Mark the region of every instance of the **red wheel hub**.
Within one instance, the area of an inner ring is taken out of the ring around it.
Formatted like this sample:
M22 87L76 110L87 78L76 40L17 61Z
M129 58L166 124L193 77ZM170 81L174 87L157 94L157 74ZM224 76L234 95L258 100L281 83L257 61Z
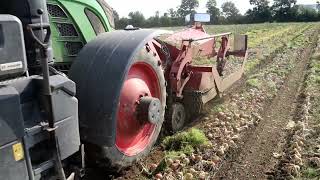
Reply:
M147 96L152 97L160 99L160 87L158 78L156 73L150 65L146 63L140 63L140 62L132 65L129 70L127 78L124 83L122 90L121 89L120 101L117 114L116 147L127 156L133 156L143 151L149 144L155 130L156 125L153 124L144 119L138 119L142 117L137 117L137 108L140 98Z

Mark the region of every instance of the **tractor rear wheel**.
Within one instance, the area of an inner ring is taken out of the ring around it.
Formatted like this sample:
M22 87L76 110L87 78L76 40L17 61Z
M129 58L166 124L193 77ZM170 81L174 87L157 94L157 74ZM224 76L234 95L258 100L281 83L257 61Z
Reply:
M138 30L136 31L115 31L111 33L106 33L99 36L84 47L73 64L69 74L70 78L77 84L77 97L79 101L79 115L81 139L85 146L86 156L89 162L109 169L116 170L129 166L137 160L148 154L156 141L159 135L164 119L166 100L166 91L164 74L161 65L160 59L157 58L156 52L151 51L151 47L152 43L147 43L153 38L156 33L154 30Z
M164 115L166 100L166 92L164 75L162 70L158 63L158 60L153 56L151 52L148 53L144 47L134 59L122 88L120 98L117 114L116 143L111 147L104 147L102 151L102 156L114 163L113 166L124 167L131 165L136 160L148 154L158 137L164 120Z

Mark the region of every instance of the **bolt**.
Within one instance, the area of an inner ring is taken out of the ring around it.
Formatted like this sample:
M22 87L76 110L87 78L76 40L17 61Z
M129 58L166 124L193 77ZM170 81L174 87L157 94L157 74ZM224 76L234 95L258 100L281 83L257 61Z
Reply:
M149 45L146 45L146 49L149 53L151 51L151 47L150 49Z
M40 17L44 12L43 9L37 9L37 12Z

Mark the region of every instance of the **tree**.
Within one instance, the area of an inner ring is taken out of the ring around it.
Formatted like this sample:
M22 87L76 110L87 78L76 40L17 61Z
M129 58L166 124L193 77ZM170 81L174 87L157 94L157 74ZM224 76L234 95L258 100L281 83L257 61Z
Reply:
M166 27L167 27L171 26L172 20L169 16L169 14L167 13L163 13L165 14L161 17L160 18L160 22L161 26Z
M122 27L119 27L124 25L120 25L120 17L117 11L113 9L113 13L115 26L116 29L120 29Z
M120 17L117 11L113 9L113 14L115 22L120 20Z
M298 7L295 6L297 2L297 0L274 0L274 3L272 9L273 9L274 17L276 20L281 21L291 21L295 20L295 17L297 13Z
M274 0L274 7L278 8L289 9L293 7L297 2L297 0Z
M207 4L206 5L207 9L207 13L209 13L211 17L211 23L219 24L217 23L219 23L220 11L218 7L217 9L217 5L216 0L208 0Z
M129 19L127 18L121 18L117 21L115 21L116 29L123 29L128 25L130 24Z
M315 9L302 6L298 6L297 8L298 8L296 12L297 12L296 17L296 21L304 22L317 21L318 19L318 13L316 9L315 11Z
M267 0L250 0L250 4L254 6L253 9L248 10L246 14L247 18L250 22L260 23L270 21L272 17L271 7L270 9L269 5L269 1Z
M184 23L184 17L182 18L180 17L177 11L178 10L176 10L173 8L172 8L168 10L168 15L169 15L171 20L171 24L175 26L183 25ZM179 8L178 6L177 9Z
M168 15L169 14L171 18L177 18L178 17L178 13L177 12L174 8L170 8L168 11Z
M255 6L258 7L264 7L269 6L269 1L267 0L250 0L249 2L250 4Z
M223 14L225 17L228 23L236 23L240 16L241 16L238 9L236 7L234 3L229 1L228 1L224 3L223 3L221 7Z
M199 8L199 1L197 0L182 0L181 4L177 11L180 18L183 18L189 14L197 12L195 10L198 6Z
M129 16L130 19L129 20L130 25L132 25L136 27L143 27L145 24L145 18L143 14L141 12L137 11L135 12L130 12L128 16Z
M154 16L150 17L147 21L147 25L145 26L150 27L157 27L161 26L160 23L160 12L158 11L156 11Z

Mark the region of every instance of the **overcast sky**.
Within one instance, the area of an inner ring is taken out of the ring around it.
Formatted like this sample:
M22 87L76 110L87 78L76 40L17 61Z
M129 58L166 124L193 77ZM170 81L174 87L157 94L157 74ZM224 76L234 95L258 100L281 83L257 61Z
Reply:
M154 15L156 11L160 11L160 14L162 14L171 8L176 8L181 2L181 0L105 0L120 14L121 18L123 16L127 16L129 12L134 11L139 11L143 13L146 17L149 17ZM241 13L245 13L247 9L251 8L250 7L249 0L231 0L232 1L233 1L241 12ZM206 10L205 5L207 1L208 0L199 0L200 4L200 6L198 10L198 12L205 12ZM318 0L298 0L298 4L316 4L314 3ZM218 6L220 7L223 2L230 1L230 0L217 0Z

